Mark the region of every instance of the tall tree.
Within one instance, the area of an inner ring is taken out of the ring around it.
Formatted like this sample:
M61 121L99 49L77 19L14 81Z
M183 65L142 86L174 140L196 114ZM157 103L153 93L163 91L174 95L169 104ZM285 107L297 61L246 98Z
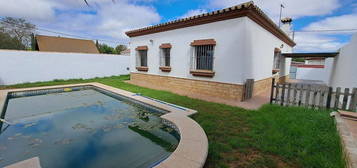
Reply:
M6 18L1 19L0 30L1 31L8 34L13 38L15 38L19 40L24 45L27 47L30 47L31 43L31 36L34 32L36 27L34 24L32 24L24 19L20 18L4 17Z
M115 54L115 51L113 47L107 46L109 45L102 43L104 44L99 44L99 45L98 49L100 53L111 54Z
M25 45L23 45L21 41L20 41L16 38L12 37L8 34L3 32L0 32L0 49L9 49L24 50L26 49Z
M37 43L36 39L35 34L31 34L31 50L36 51L37 49Z
M95 44L99 52L99 48L100 48L98 40L97 39Z
M117 54L121 54L121 52L127 49L127 46L123 45L119 45L115 47L115 50Z

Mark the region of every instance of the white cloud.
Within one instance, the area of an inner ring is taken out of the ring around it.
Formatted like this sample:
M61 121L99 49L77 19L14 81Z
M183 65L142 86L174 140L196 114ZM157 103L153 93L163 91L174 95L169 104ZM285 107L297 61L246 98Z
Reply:
M203 9L198 9L194 10L190 10L183 15L178 18L185 18L193 16L198 15L205 13L207 13L207 10Z
M295 52L331 52L336 51L344 45L346 44L344 43L339 42L336 38L325 35L318 34L314 33L297 33L295 36L295 41L297 45L295 47Z
M118 36L125 37L124 32L131 29L142 27L155 23L159 22L161 18L157 12L153 8L144 6L140 6L132 5L124 3L116 3L115 5L105 6L105 9L98 11L98 16L103 20L98 24L97 30L107 35L112 36Z
M83 0L36 0L36 3L32 0L18 0L14 1L10 0L0 0L0 16L20 17L25 18L34 23L39 27L75 35L82 36L94 39L98 38L111 40L114 41L128 41L127 37L124 33L128 30L158 23L161 18L154 8L142 5L137 5L137 2L150 2L154 0L114 0L114 4L112 0L88 0L89 7L85 4ZM38 31L43 34L54 35L54 33Z
M291 17L294 19L296 19L307 16L322 16L330 14L335 10L341 6L338 0L324 0L323 2L320 0L282 0L285 7L283 10L282 17ZM331 33L315 33L297 32L294 39L297 45L295 47L295 52L322 52L335 51L342 47L345 43L340 42L336 37L331 36ZM302 29L304 30L321 29L334 29L353 28L357 28L357 22L354 21L357 20L357 15L342 15L344 16L333 17L329 17L325 19L311 24ZM273 21L278 22L281 0L254 0L255 4L259 6ZM209 6L211 8L221 8L233 6L248 1L244 0L211 0Z
M58 4L52 1L40 0L36 0L36 3L32 0L15 0L17 1L10 0L12 1L6 0L0 0L0 16L20 17L28 19L45 20L47 20L54 17L55 16L54 9L57 4L58 6Z
M322 30L341 29L357 29L357 14L350 14L348 15L334 16L326 18L320 21L309 24L308 26L303 29L306 30Z
M342 47L346 43L339 42L338 38L335 38L339 35L343 35L355 33L357 31L335 32L330 32L297 32L295 38L297 46L295 47L296 51L307 51L312 52L331 51L335 51ZM324 30L345 29L357 29L357 22L354 21L357 20L357 14L347 14L349 15L332 16L310 24L303 28L303 30Z
M329 14L334 10L341 6L337 0L322 0L324 1L318 0L282 0L285 7L283 10L283 17L291 17L295 19L300 17L307 16L315 16ZM255 4L259 6L268 15L274 19L274 21L278 18L280 10L280 0L254 0ZM214 8L220 8L233 6L242 3L247 2L247 0L211 0L209 6L209 7Z

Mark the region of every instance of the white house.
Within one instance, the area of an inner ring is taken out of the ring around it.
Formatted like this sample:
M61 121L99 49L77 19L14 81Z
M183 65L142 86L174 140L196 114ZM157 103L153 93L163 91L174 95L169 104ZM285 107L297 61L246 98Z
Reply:
M252 1L228 8L203 14L126 32L130 38L131 58L131 78L130 83L146 87L165 90L196 98L207 99L211 97L217 98L220 100L241 101L244 94L248 94L244 86L247 79L254 79L253 96L270 90L271 82L273 76L272 71L276 72L281 79L285 79L289 72L290 62L290 58L286 59L279 57L281 53L288 53L292 52L292 48L295 44L284 31L277 27ZM289 27L291 23L291 19L283 22L285 27Z

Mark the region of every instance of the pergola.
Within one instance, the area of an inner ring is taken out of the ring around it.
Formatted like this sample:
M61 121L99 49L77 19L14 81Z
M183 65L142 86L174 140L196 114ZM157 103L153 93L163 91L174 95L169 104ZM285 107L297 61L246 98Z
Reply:
M338 55L340 53L338 52L326 52L322 53L282 53L281 55L287 58L332 58Z

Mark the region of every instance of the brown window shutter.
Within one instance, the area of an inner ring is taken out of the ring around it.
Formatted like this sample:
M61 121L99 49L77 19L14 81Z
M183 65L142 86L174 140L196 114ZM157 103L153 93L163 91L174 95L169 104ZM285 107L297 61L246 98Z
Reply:
M160 48L172 48L172 45L169 43L164 43L160 45Z
M208 45L216 45L216 41L213 39L205 39L201 40L193 40L195 41L191 42L191 46L195 46Z
M139 51L140 50L148 50L148 47L146 46L139 46L135 49Z

